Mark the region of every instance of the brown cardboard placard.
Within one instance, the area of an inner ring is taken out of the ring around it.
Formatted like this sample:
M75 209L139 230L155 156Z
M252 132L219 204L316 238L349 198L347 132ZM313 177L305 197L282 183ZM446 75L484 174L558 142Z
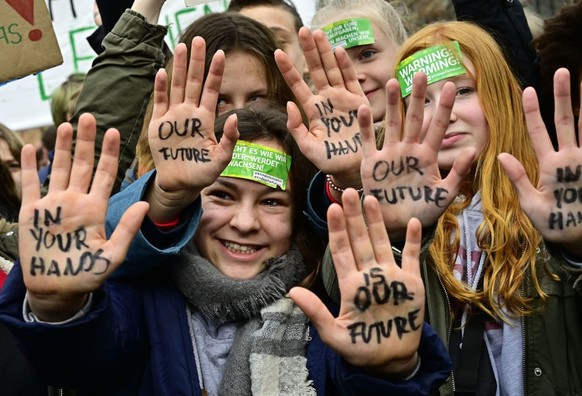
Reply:
M63 63L62 55L52 25L46 4L44 0L0 0L0 82L8 81L39 72Z

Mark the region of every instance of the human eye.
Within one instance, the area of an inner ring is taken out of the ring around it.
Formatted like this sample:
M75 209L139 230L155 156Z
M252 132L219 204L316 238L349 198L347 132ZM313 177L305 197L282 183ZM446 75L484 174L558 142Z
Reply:
M224 201L228 201L233 199L232 195L228 192L222 189L212 189L208 191L207 191L206 195L217 200Z
M282 29L274 28L276 29L271 29L271 31L277 42L282 46L286 46L290 41L288 36L285 31L281 30Z
M274 207L279 206L283 206L283 202L281 200L273 198L269 198L264 200L263 200L262 204L266 206L270 206Z
M375 56L378 52L376 50L369 48L362 51L361 52L359 58L363 61L369 60L375 57Z
M456 96L461 96L461 97L470 95L476 91L475 88L468 86L460 86L462 87L457 87L456 94Z
M233 109L233 105L232 105L231 101L224 97L219 97L217 103L216 110L216 114L219 115L223 114Z
M267 95L265 94L252 94L247 97L245 103L246 106L253 104L257 104L261 106L262 102L267 101Z
M266 196L262 199L261 204L262 205L270 207L286 207L290 206L291 198L289 194L283 191L279 191L273 193Z
M285 48L289 44L288 39L287 41L284 37L278 36L276 38L280 46Z
M10 161L5 162L5 165L9 168L11 172L15 172L20 170L21 168L21 164L14 160Z
M219 96L217 102L217 108L224 108L227 104L228 103L226 99L223 97Z
M254 102L266 99L266 96L262 94L257 94L259 95L254 95L249 98L249 102Z

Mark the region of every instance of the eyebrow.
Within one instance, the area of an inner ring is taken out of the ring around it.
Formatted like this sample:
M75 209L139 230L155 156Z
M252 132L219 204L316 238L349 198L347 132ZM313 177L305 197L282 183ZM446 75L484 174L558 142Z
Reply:
M456 81L464 79L468 79L472 81L476 81L467 73L469 72L466 72L463 74L451 77L447 80L456 82Z
M225 177L220 177L215 181L225 187L232 189L239 190L240 186L235 183L228 180L226 180L230 178L230 177L223 176ZM262 183L255 182L257 184L261 186L259 187L265 187L262 189L266 191L270 190L274 190L269 187L261 184ZM244 180L252 182L254 182L254 181L248 179L240 178L240 180ZM237 179L239 178L235 178L233 179Z
M253 181L248 179L240 178L240 180L243 180L256 183L259 187L263 187L262 188L261 194L266 194L270 193L275 192L289 193L289 189L285 190L278 188L272 188L261 183ZM232 182L226 179L230 179L232 177L222 176L215 181L224 187L229 188L235 190L240 190L240 186L239 186ZM238 179L237 177L232 179Z
M291 34L292 32L284 28L276 26L271 26L273 27L269 27L270 30L274 32L279 32L287 34Z
M269 96L269 92L268 88L264 89L259 89L248 93L248 96L265 96L267 99ZM218 98L221 99L229 99L234 95L229 93L227 94L223 93L221 93L223 94L219 94Z

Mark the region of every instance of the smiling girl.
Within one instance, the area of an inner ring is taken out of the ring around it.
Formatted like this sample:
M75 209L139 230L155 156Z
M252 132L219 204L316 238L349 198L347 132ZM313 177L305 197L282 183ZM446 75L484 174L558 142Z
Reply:
M364 44L358 45L358 42L342 41L342 35L332 42L332 46L340 45L344 47L356 70L358 81L371 106L374 122L380 122L384 119L385 109L385 93L384 88L391 75L394 63L394 58L401 44L407 37L407 33L399 12L388 2L383 0L333 0L318 10L314 15L311 24L312 29L318 29L329 30L334 23L343 25L355 20L363 21L355 31L367 31L368 37Z
M460 393L491 395L576 394L580 388L582 345L579 329L582 324L580 282L582 227L576 218L582 211L579 199L563 199L565 189L575 196L581 185L579 175L582 153L576 138L567 70L559 70L554 77L555 117L560 146L555 152L541 118L535 91L530 87L523 92L492 36L470 23L448 22L432 24L422 29L405 42L396 58L398 80L392 80L387 84L386 131L382 148L378 150L369 124L362 129L363 146L362 177L365 192L378 198L382 207L385 224L393 240L401 238L407 219L418 217L427 235L425 243L428 252L422 271L427 290L427 316L449 348L453 363L453 376L441 389L442 396ZM401 122L401 101L406 109L406 120Z
M347 191L342 204L329 209L331 250L338 264L342 292L346 297L338 307L330 302L319 285L317 262L302 253L301 238L309 238L303 220L305 175L302 170L303 160L287 130L285 114L275 109L241 109L214 121L226 55L222 51L215 53L203 85L205 47L194 41L188 71L181 66L187 54L183 43L176 48L172 90L168 97L168 77L163 69L157 76L149 137L156 168L111 199L111 211L122 214L110 239L105 239L104 219L117 161L119 133L110 129L104 138L104 148L92 186L87 169L92 168L95 121L89 114L80 118L75 157L71 159L72 129L67 123L60 128L52 180L47 197L40 199L31 147L24 148L25 196L20 218L22 271L14 269L0 304L0 319L9 324L35 366L52 382L119 395L277 395L428 394L448 376L450 366L443 345L423 322L424 290L419 271L420 224L412 219L401 266L395 262L376 199L365 200L366 223L356 191ZM144 258L137 264L166 259L165 265L134 279L106 280L124 260L135 260L136 253ZM63 249L39 234L75 238L75 245ZM165 151L197 152L188 159L164 156ZM130 249L131 238L140 232Z

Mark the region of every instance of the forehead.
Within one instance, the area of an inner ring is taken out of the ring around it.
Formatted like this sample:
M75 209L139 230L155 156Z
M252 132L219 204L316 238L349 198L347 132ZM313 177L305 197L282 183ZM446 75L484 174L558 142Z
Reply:
M267 5L258 5L260 6L246 7L240 10L239 13L261 23L271 29L276 30L283 30L289 33L298 34L295 30L295 19L292 13L280 7Z
M231 187L248 188L252 187L254 191L273 192L274 189L261 183L246 179L227 176L220 176L219 180L222 180L222 183L228 183ZM261 138L251 141L251 143L256 144L273 149L289 154L280 142L274 139ZM286 190L276 190L281 192L290 193L292 188L292 182L290 178L287 181L287 186Z
M240 50L235 50L227 52L225 62L225 68L223 76L223 83L236 81L241 82L252 80L260 80L265 87L267 84L267 75L266 68L262 61L256 56L248 52Z
M322 27L342 20L356 18L361 18L368 19L371 25L374 37L374 44L369 45L377 45L396 48L396 44L392 40L379 25L376 21L368 17L362 16L357 16L353 14L349 15L343 14L337 14L325 21L322 25ZM351 48L350 48L346 50L349 51ZM352 48L358 48L359 46Z
M257 144L274 149L279 151L286 152L286 151L282 144L278 141L274 139L268 139L263 138L252 141L252 143Z

